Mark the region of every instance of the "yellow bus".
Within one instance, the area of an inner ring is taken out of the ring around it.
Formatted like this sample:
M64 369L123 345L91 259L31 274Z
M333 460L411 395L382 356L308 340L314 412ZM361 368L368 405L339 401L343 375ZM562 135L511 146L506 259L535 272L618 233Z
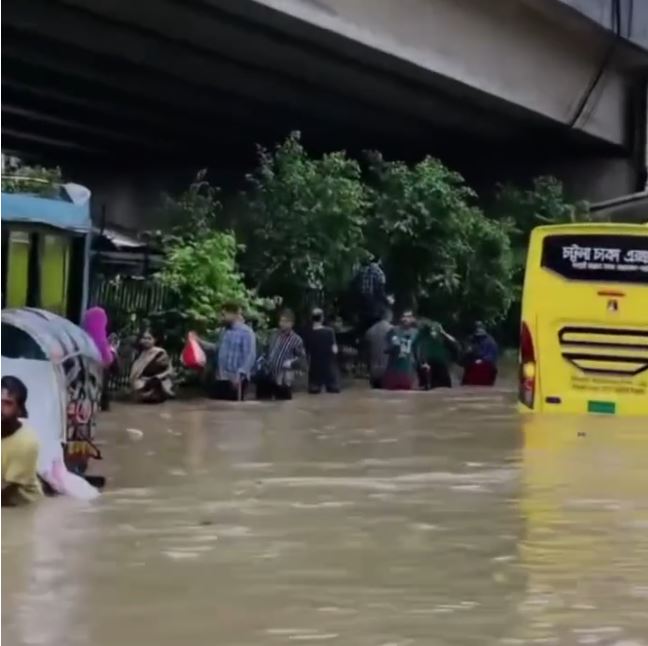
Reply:
M538 227L532 233L529 244L522 305L519 374L519 402L522 411L624 415L648 415L648 227L644 225L582 223Z

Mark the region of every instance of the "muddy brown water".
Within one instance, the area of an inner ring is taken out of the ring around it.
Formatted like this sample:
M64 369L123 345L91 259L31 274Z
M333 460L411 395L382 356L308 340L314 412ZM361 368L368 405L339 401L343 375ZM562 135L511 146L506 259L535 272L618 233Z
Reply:
M97 468L110 479L104 496L91 504L51 498L32 508L2 511L2 636L6 645L78 646L265 645L313 643L373 646L504 644L648 644L648 425L647 421L518 417L511 391L504 389L401 394L352 390L339 396L299 397L293 402L238 405L203 401L179 402L158 407L115 406L100 422L105 461Z

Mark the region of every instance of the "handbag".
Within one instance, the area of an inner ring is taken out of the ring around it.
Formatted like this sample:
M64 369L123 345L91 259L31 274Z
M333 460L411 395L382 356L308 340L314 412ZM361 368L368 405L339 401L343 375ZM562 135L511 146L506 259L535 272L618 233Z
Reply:
M189 332L181 356L181 362L186 368L193 369L201 369L205 367L206 363L206 354L198 341L196 336L193 332Z

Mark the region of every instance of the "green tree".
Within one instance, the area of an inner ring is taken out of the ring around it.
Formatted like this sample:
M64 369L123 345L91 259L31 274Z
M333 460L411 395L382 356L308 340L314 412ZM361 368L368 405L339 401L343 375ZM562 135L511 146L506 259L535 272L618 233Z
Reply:
M165 249L165 257L163 267L159 274L160 281L172 290L175 296L176 307L184 312L187 318L197 329L204 330L217 326L222 305L229 300L240 303L249 315L255 313L257 302L245 286L236 264L237 246L233 233L213 230L201 239L190 240L172 244Z
M299 133L294 132L271 152L260 147L258 168L247 177L249 187L244 196L249 219L245 223L245 250L243 264L246 273L263 294L282 294L287 302L299 307L310 292L337 292L348 283L354 267L364 252L364 229L367 198L359 164L341 152L326 154L319 158L309 157L301 142Z
M504 317L510 303L511 279L511 254L507 231L489 221L474 204L476 195L459 174L449 169L439 160L429 157L412 167L402 162L387 162L377 153L372 153L369 160L372 185L372 207L367 236L371 250L382 257L386 266L390 285L400 306L418 306L423 313L455 326L467 327L470 318L480 317L492 323Z
M263 318L264 303L246 286L237 264L237 255L240 249L233 231L221 231L216 228L221 209L217 190L205 180L205 172L201 171L187 190L177 197L164 195L162 208L164 219L176 223L165 233L158 231L156 235L164 255L163 265L157 277L172 292L171 309L161 314L167 327L184 336L189 327L202 332L218 327L220 312L223 304L228 301L238 302L244 309L248 317Z
M429 296L421 301L421 308L432 313L438 312L440 318L456 329L465 331L471 327L474 321L481 320L490 326L500 323L506 316L516 293L512 282L514 261L507 229L489 219L477 208L468 208L457 223L457 236L447 241L448 249L452 254L451 273L453 279L428 292Z
M526 259L526 252L531 231L536 227L542 225L584 221L590 220L588 203L581 201L575 202L568 199L562 182L552 176L541 176L534 179L530 188L525 188L504 184L498 187L494 203L489 211L493 218L505 223L510 229L511 241L515 259L516 282L521 286Z
M59 167L50 168L37 165L32 166L21 164L16 167L8 169L2 173L2 192L9 193L28 193L44 197L57 197L60 192L60 188L63 182L61 170Z
M488 212L493 220L509 231L513 256L513 299L507 318L504 322L501 331L502 336L511 344L516 343L519 330L522 288L530 233L536 227L542 225L586 221L590 220L588 203L582 201L576 202L570 200L566 194L563 184L555 177L541 176L534 179L530 187L526 188L505 184L499 186L493 203Z

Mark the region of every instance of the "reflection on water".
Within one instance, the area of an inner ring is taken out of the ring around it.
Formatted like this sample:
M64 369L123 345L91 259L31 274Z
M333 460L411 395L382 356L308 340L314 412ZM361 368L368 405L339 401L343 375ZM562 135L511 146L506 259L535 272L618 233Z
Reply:
M521 561L528 575L527 594L519 609L526 618L523 637L538 639L555 635L558 628L579 637L581 643L607 643L622 639L648 637L648 572L645 565L648 554L648 473L646 462L648 443L648 424L646 420L612 420L601 418L539 418L529 418L524 427L525 446L522 464L524 483L520 504L526 523L526 535L520 544Z
M457 389L450 393L389 394L363 391L270 404L179 403L159 408L117 407L102 419L110 487L99 501L81 504L59 499L46 501L34 509L3 510L3 636L7 644L126 646L193 644L249 645L318 642L356 646L431 644L648 644L648 478L645 462L648 432L638 421L517 417L511 394L503 390L471 392Z

